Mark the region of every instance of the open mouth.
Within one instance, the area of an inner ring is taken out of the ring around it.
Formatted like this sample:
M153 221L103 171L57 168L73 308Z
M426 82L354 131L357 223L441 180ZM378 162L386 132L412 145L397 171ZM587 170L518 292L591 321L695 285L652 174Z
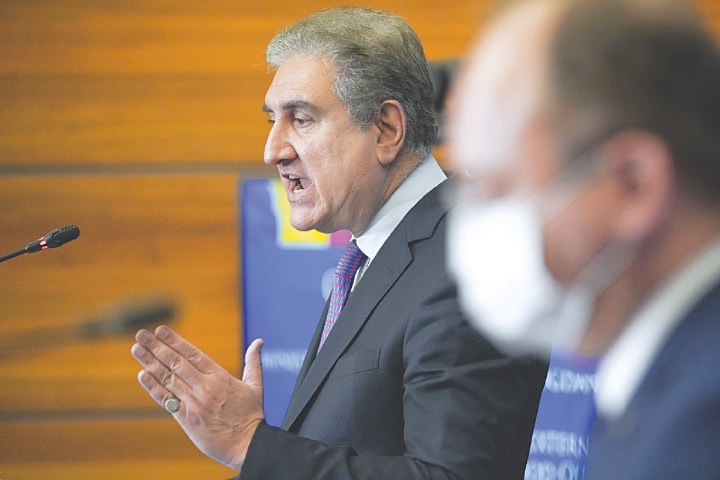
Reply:
M298 192L304 190L307 182L308 181L304 180L297 176L288 174L284 176L289 182L289 190L292 192Z

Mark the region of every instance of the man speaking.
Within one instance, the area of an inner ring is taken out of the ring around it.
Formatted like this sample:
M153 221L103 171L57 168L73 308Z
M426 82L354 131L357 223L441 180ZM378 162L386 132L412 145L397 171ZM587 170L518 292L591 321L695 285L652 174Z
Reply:
M199 448L210 457L240 472L242 479L522 479L539 398L548 365L543 362L514 360L500 353L467 324L459 311L454 284L445 275L445 208L439 190L447 178L431 155L438 131L434 110L432 86L421 44L412 29L397 16L360 8L340 8L319 12L283 30L270 42L266 54L275 74L264 101L270 124L264 162L277 168L291 206L291 223L296 229L329 232L347 228L355 237L338 263L333 290L312 339L281 429L266 425L262 409L261 341L254 341L247 350L243 380L235 379L209 358L166 327L139 332L132 352L143 368L138 379L157 403L164 405ZM282 274L295 275L292 264Z

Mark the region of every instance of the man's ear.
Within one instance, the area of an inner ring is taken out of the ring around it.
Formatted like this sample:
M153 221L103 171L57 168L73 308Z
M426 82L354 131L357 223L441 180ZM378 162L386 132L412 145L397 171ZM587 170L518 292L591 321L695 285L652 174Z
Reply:
M613 226L618 237L630 240L640 240L650 235L657 230L666 218L673 201L676 187L676 174L674 169L672 152L664 140L655 134L638 130L631 130L617 134L611 141L606 165L618 199L618 213Z
M397 100L387 100L382 103L379 111L374 118L375 125L378 131L377 144L376 148L379 163L386 166L391 164L398 156L404 145L406 132L406 116L402 106Z

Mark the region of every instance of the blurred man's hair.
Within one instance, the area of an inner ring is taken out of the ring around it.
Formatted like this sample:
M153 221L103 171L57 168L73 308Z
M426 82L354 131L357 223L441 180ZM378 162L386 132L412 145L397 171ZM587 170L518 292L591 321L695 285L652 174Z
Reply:
M549 82L552 100L558 107L558 135L566 137L568 150L576 149L597 137L626 129L640 129L655 133L665 141L672 153L680 181L703 194L712 201L720 201L720 54L714 37L691 6L679 0L576 0L569 3L562 13L549 55Z

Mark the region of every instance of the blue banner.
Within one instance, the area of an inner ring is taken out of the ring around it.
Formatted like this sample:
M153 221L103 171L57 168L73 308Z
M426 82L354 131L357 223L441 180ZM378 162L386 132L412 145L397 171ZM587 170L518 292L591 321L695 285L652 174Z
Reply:
M597 359L585 358L556 350L552 354L545 386L543 390L536 420L525 476L525 480L579 480L583 477L587 461L590 435L596 415L594 396Z
M280 180L253 179L241 181L241 242L243 321L243 352L255 338L263 338L265 342L262 353L265 398L264 404L267 423L278 426L282 420L309 342L321 315L325 301L330 291L335 266L350 236L349 232L343 231L328 235L316 231L302 232L295 230L289 223L290 208Z

